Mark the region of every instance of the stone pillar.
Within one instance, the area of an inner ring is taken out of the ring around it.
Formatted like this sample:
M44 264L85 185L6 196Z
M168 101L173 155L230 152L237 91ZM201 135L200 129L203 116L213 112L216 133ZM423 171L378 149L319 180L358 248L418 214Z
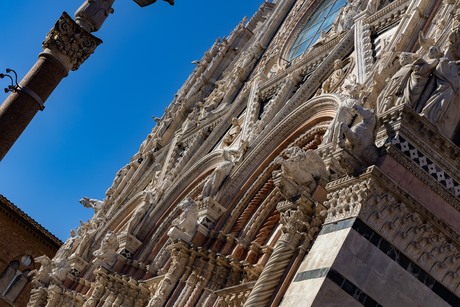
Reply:
M359 16L355 22L354 34L355 38L354 40L356 53L357 69L357 83L362 84L364 83L369 73L372 68L373 62L373 52L371 38L371 32L369 28L369 25L364 23L364 19L368 16L365 12Z
M308 227L308 221L313 211L313 203L305 197L301 197L295 201L284 201L278 204L277 209L281 211L282 235L276 244L273 252L249 296L244 306L266 306L272 296L273 292L280 283L281 279L293 256L299 243Z
M172 262L167 272L164 277L159 283L155 290L154 294L150 300L147 306L150 307L158 306L162 306L176 286L176 284L184 272L186 268L189 261L190 255L186 252L187 248L184 242L179 241L179 242L172 245L168 247L171 252L171 258Z
M66 77L70 69L75 70L93 53L96 48L102 41L84 30L64 12L53 28L48 34L43 44L44 51L40 54L37 62L20 83L16 91L12 93L8 97L0 107L0 160L3 158L39 110L43 110L44 103L63 78Z

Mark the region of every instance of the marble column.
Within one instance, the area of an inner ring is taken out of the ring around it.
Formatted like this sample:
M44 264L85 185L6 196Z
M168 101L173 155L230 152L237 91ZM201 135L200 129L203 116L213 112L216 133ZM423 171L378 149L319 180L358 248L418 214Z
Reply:
M278 204L277 209L281 211L282 235L276 244L272 254L262 272L248 298L244 305L249 307L260 306L266 306L268 303L274 291L280 283L281 279L293 256L300 242L305 236L305 232L309 227L309 222L314 205L311 201L304 197L300 197L297 201L284 201Z

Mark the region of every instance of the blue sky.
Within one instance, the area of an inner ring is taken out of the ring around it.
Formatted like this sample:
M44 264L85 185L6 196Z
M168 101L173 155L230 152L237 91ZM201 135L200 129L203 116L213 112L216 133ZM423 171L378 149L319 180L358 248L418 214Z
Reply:
M83 208L78 201L84 196L103 200L106 189L110 186L117 171L126 164L155 124L151 116L161 117L164 110L193 69L192 61L200 58L218 37L226 37L244 16L251 17L264 0L206 1L177 0L174 7L161 0L143 9L130 0L116 0L114 4L115 13L108 18L102 28L94 34L104 42L79 70L71 73L60 84L47 101L43 112L39 112L32 122L0 164L0 192L42 225L62 240L67 238L71 229L78 226L80 220L87 221L92 215L92 210ZM21 78L33 66L41 50L41 43L62 12L66 11L72 16L83 0L64 1L48 0L1 0L0 5L0 32L2 44L0 51L0 73L8 67L15 69ZM0 82L0 89L9 85L3 78ZM8 96L0 90L0 102Z

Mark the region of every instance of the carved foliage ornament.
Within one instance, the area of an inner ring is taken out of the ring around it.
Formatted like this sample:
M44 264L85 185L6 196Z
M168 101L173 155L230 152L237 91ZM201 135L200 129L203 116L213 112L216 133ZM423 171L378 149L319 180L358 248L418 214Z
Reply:
M42 44L43 48L47 48L53 51L56 51L67 57L72 65L72 70L77 70L82 63L94 52L98 45L102 43L100 39L83 30L76 22L72 20L68 14L64 12L49 33Z

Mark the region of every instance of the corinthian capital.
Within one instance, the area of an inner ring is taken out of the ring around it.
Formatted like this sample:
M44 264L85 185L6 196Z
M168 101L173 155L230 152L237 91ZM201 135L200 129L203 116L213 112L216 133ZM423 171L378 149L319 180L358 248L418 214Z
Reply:
M44 49L49 49L53 55L60 59L65 67L69 66L73 70L77 70L82 63L93 53L98 45L102 43L102 41L81 28L68 14L64 12L54 26L47 35L42 45Z

